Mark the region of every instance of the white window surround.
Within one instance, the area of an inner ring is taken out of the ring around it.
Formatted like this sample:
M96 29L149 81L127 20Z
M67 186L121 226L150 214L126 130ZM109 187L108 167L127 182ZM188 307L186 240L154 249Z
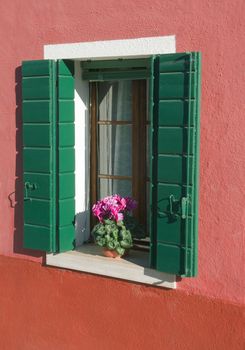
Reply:
M89 234L89 193L88 191L89 185L89 89L88 82L82 81L81 74L80 61L85 60L128 58L148 57L152 55L159 54L176 53L175 36L162 36L160 37L155 37L131 39L59 44L53 45L44 45L44 59L70 59L75 60L75 161L75 177L76 185L75 189L76 231L76 242L80 245L88 238ZM85 245L78 250L57 254L47 254L46 264L48 265L60 267L113 277L169 288L176 288L176 276L164 273L148 268L145 253L134 252L135 258L121 259L116 261L105 258L99 255L96 247L92 248Z

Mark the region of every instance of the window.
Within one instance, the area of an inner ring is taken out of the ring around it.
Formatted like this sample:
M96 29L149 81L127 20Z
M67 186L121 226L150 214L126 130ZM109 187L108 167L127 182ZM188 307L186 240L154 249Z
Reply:
M151 266L157 270L184 276L194 276L197 271L197 244L198 170L199 117L200 57L198 53L158 55L150 57L145 71L149 86L147 97L149 112L149 146L150 172L149 176L150 188L150 246ZM23 63L23 106L24 138L24 171L25 193L24 231L25 247L55 252L68 250L73 247L74 233L73 223L74 215L74 131L73 114L74 81L73 62L61 60L57 62L50 60L44 61L28 61ZM86 72L104 77L112 73L107 67L103 72L96 70ZM140 78L143 70L137 70L136 67L130 67L130 75L134 70ZM119 71L125 77L128 73L124 68ZM128 65L130 60L126 60Z
M142 225L146 228L146 195L147 179L146 170L147 166L146 147L147 138L146 137L147 129L146 112L146 80L114 80L110 81L90 82L91 108L91 153L90 170L91 168L90 183L91 203L95 203L99 199L117 192L123 196L132 196L137 200L138 206L134 214Z

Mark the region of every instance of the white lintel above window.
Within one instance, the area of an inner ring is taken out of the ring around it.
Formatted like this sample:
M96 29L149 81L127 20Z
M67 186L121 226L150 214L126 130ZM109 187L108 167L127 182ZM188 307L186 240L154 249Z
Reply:
M69 43L50 45L44 45L44 59L67 59L80 60L97 59L130 58L147 57L152 55L172 53L176 52L175 35L165 36L117 40L112 40L76 43Z

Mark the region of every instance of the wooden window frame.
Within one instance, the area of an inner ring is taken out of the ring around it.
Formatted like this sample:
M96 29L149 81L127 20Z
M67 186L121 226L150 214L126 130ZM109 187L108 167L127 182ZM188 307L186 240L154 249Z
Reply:
M97 82L90 82L90 129L91 133L90 138L90 198L91 207L98 199L98 178L128 180L132 180L132 197L138 202L138 206L134 211L134 215L142 225L146 228L146 210L147 205L146 200L146 187L147 183L146 164L147 159L146 155L147 145L146 147L147 137L147 103L146 99L147 89L147 80L132 80L132 121L98 121L98 109ZM98 156L97 151L98 129L98 125L132 125L132 176L122 176L102 174L98 174ZM91 228L95 223L95 219L91 214Z

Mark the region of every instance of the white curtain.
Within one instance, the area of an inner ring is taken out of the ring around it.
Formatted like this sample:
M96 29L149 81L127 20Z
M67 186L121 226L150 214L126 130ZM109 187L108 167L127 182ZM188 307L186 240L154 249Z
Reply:
M132 176L132 125L114 125L98 125L98 160L99 174L108 175L113 175ZM121 80L122 81L106 82L102 82L98 84L98 95L99 121L127 121L131 122L132 118L132 86L131 81ZM101 179L99 185L99 197L101 198L107 195L117 193L124 196L127 195L132 195L131 186L131 181L127 180L121 180Z

